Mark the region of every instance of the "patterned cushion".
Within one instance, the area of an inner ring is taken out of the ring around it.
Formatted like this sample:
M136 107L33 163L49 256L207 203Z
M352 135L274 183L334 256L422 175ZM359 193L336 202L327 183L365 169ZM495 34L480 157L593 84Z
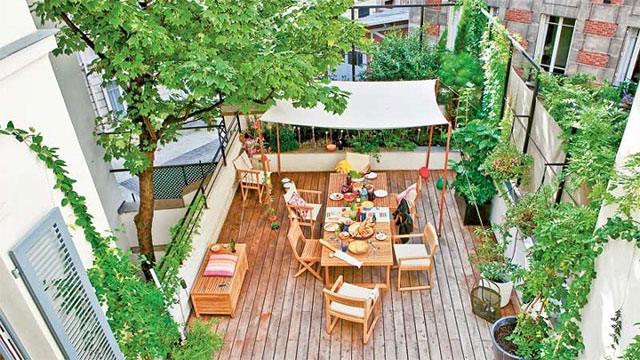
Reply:
M235 267L238 258L236 255L224 254L212 254L209 258L207 265L204 271L203 276L212 276L231 277L234 275Z
M307 202L297 193L292 193L288 202L288 204L295 206L307 206ZM308 214L308 210L302 209L296 209L296 210L298 214L301 218L307 218Z
M401 193L397 195L397 201L399 204L401 200L404 199L412 205L415 201L417 197L417 185L415 182Z

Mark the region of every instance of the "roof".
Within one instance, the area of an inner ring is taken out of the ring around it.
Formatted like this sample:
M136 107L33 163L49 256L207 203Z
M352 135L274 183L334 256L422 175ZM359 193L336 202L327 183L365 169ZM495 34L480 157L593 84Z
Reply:
M390 24L409 20L409 8L394 8L394 9L379 11L372 13L370 15L363 17L357 19L366 25L366 27L385 24Z
M312 108L296 108L290 100L279 100L261 117L262 121L294 125L344 129L374 129L407 128L449 124L437 105L435 88L437 80L418 80L416 81L395 81L381 82L358 81L354 82L344 81L332 81L330 84L350 93L346 108L342 114L335 114L325 111L323 105L319 104Z

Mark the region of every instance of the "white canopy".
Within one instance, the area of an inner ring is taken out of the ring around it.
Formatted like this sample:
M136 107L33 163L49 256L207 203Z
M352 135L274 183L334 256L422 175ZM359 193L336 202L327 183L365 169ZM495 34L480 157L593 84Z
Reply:
M291 101L277 100L276 105L272 107L261 117L261 121L276 123L327 128L348 129L379 129L419 127L448 124L437 104L435 88L437 80L420 80L416 81L391 81L387 82L349 81L334 81L330 84L350 93L345 111L341 114L333 114L324 110L324 106L320 104L313 108L295 108Z

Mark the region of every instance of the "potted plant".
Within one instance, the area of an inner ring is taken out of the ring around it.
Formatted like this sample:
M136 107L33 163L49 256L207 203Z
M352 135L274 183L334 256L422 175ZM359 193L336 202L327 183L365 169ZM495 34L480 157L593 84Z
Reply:
M511 339L514 331L517 325L517 316L507 316L499 319L493 324L491 331L491 336L493 347L494 359L499 360L524 359L516 354L518 347Z
M500 307L504 307L509 303L514 284L511 278L511 274L519 267L504 256L507 243L503 240L496 240L493 231L499 231L503 234L502 238L506 240L507 233L497 226L487 229L477 229L476 234L479 240L475 254L470 255L471 262L477 265L481 275L479 283L481 285L498 291L500 295Z
M533 163L533 159L530 155L522 153L512 142L507 140L498 144L495 148L483 162L481 168L487 175L491 176L494 180L500 184L508 181L521 180L522 185L528 185L530 179L528 175Z
M451 186L455 189L456 199L464 225L476 225L487 224L490 211L491 201L497 191L492 179L480 169L482 163L499 142L500 136L497 128L481 120L471 120L467 125L454 130L452 139L454 146L462 150L463 158L458 163L452 163L451 168L458 173Z

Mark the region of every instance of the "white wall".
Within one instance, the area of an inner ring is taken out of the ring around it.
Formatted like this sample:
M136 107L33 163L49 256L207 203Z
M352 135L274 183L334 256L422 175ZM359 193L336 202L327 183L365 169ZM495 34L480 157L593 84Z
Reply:
M7 252L52 209L59 206L62 198L58 190L53 189L55 178L39 159L23 144L7 136L0 136L0 153L2 157L2 171L0 175L0 232L2 236L0 243L0 307L28 352L33 359L62 359L61 354L22 280L13 278L9 271L15 268ZM107 220L77 139L47 53L55 47L55 41L51 37L0 60L0 123L4 126L10 119L18 128L34 127L41 132L47 145L59 147L58 155L66 161L70 176L78 180L74 186L77 192L85 196L89 211L94 217L94 222L99 231L103 231L109 228ZM3 0L0 4L0 47L36 31L25 0ZM84 266L89 268L92 263L91 249L80 230L76 227L69 229ZM75 220L69 210L64 208L62 214L69 224Z
M634 336L640 334L640 327L634 324L640 322L640 307L638 299L640 298L640 251L637 247L635 242L630 243L624 240L612 240L605 247L604 251L598 258L596 264L597 277L593 283L587 304L582 311L583 319L580 327L584 338L585 351L581 359L602 359L607 355L617 359ZM640 152L640 143L637 138L640 133L640 96L636 96L626 129L617 155L616 164L617 169L621 168L629 155ZM609 347L612 343L611 335L613 322L610 320L618 309L621 309L622 330L618 349L615 351ZM598 226L604 224L608 218L615 215L616 206L606 206L601 209L598 221ZM633 218L640 221L640 214L636 213Z
M281 170L287 172L295 172L334 171L337 163L345 158L345 152L341 151L329 152L320 150L316 151L301 151L281 153ZM380 161L378 162L372 158L372 170L417 170L425 166L426 160L426 147L421 147L413 151L386 151L380 152ZM440 147L432 147L429 169L444 169L444 149ZM270 158L271 171L277 171L277 154L272 153L267 156ZM460 152L452 150L450 153L449 159L453 161L460 161Z

